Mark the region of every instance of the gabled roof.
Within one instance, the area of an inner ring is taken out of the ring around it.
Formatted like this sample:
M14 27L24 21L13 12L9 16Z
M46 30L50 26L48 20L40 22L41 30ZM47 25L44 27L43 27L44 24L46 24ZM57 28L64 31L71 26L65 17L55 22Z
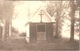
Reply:
M36 10L36 12L28 19L31 20L34 16L35 14L41 10L45 12L45 13L49 18L51 21L51 22L55 22L55 20L53 20L53 19L41 6L40 8Z

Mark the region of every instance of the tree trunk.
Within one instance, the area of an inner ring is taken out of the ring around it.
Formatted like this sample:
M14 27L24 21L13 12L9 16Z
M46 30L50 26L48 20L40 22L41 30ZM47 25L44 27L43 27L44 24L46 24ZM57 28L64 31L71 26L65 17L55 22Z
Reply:
M2 41L4 41L5 35L5 20L3 20L4 25L3 28L2 39Z
M74 15L72 15L71 20L71 32L70 37L70 41L74 41L74 24L75 20L74 19ZM74 14L74 13L73 12L73 14Z
M12 24L10 22L9 27L9 38L11 36L12 32Z
M60 36L59 30L59 26L60 16L60 12L58 7L58 10L55 12L57 12L56 19L56 31L55 38L59 38Z
M4 34L6 40L7 37L9 37L9 24L6 20L5 25L5 36Z
M10 26L12 18L13 13L13 9L14 5L13 7L13 1L9 2L11 1L7 1L5 2L4 0L3 5L3 12L2 12L4 20L5 20L4 30L3 33L4 31L3 37L4 35L3 39L6 40L9 36L11 32L10 31Z
M56 31L55 38L60 38L61 36L59 32L60 32L60 27L59 23L62 23L60 21L62 8L62 1L60 1L59 6L56 10L57 15L56 16Z
M59 35L58 30L58 21L56 21L56 31L55 38L58 38Z
M74 1L70 1L71 6L70 4L71 8L70 16L71 18L71 28L70 37L70 41L74 41L74 29L75 17L76 5L75 7Z
M79 31L80 29L80 6L79 8ZM80 35L80 30L79 32L79 37Z

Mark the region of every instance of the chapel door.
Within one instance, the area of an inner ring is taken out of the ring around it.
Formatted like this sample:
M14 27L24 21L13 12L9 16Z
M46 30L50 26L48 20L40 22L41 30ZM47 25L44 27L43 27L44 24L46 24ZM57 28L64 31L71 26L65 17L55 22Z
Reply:
M46 24L37 24L37 38L38 42L45 41L46 39Z

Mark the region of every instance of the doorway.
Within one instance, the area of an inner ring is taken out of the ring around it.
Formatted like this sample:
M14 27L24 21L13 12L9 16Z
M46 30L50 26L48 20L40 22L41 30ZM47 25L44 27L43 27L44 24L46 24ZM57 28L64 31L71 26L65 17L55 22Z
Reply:
M37 30L36 28L37 32L36 35L37 33L37 42L41 42L46 41L46 24L37 24Z

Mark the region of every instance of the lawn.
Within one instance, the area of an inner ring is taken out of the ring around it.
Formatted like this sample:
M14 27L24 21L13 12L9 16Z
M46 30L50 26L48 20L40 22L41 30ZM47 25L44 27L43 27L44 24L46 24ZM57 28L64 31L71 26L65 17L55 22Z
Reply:
M8 38L7 40L2 42L1 44L0 42L1 47L0 45L0 49L4 51L4 50L7 51L11 50L9 51L14 50L23 50L21 51L25 50L29 50L27 51L31 50L36 51L42 50L40 51L44 51L47 50L45 51L50 50L48 51L54 50L58 51L59 50L64 50L62 51L67 50L79 50L79 41L71 42L69 42L69 39L63 38L58 38L60 39L53 38L53 41L50 43L47 42L43 43L45 42L40 43L36 43L32 44L26 43L28 42L24 39L26 38Z

